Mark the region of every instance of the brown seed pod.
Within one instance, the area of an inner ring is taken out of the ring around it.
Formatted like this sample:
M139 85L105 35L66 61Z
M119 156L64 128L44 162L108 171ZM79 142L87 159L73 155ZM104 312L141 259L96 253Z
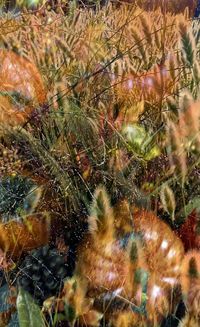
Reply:
M17 174L17 172L24 168L21 160L18 154L18 150L11 146L8 148L4 146L1 143L0 148L0 176L13 175Z
M180 277L182 291L185 302L189 313L191 313L195 315L200 316L200 251L196 250L192 250L187 253L186 253L183 261L181 267L181 279Z

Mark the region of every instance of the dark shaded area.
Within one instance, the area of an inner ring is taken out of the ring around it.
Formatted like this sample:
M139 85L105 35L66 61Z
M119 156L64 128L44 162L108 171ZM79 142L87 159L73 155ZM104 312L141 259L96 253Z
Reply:
M180 320L182 320L184 317L186 312L186 308L182 300L179 304L175 315L171 315L167 317L163 321L161 325L161 327L178 327Z
M25 197L26 197L31 189L34 185L35 184L31 181L25 178L20 176L15 176L17 177L6 177L0 180L0 213L2 217L6 219L6 217L11 218L9 217L14 216L17 214L17 210L21 207L23 207Z
M38 304L42 304L45 299L58 293L62 289L63 285L63 281L67 274L67 264L65 258L58 253L56 249L52 249L46 246L33 251L26 257L24 261L19 268L20 272L18 279L18 284L24 289L31 294Z
M200 13L200 1L198 0L198 2L196 6L195 13L194 11L194 16L195 18L199 17Z

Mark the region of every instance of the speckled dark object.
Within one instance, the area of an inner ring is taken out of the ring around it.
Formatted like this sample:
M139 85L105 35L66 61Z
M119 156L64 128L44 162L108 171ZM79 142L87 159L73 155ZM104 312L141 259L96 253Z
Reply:
M186 309L186 308L183 301L181 301L178 306L176 311L175 315L170 315L164 319L161 325L161 327L178 327L180 320L182 320L185 315Z
M28 193L33 185L34 185L32 181L28 179L21 176L18 176L14 177L6 177L1 179L0 182L0 212L2 219L3 217L3 221L10 220L10 217L15 217L17 213L17 210L21 207L23 207L25 197L29 194Z
M200 14L200 0L198 0L194 15L194 18L199 18Z
M67 265L65 261L64 257L59 254L56 249L52 249L46 246L33 251L25 258L23 262L19 268L21 272L20 273L18 279L18 284L31 294L40 305L43 301L49 297L55 295L62 289L63 285L63 281L67 274Z
M172 316L169 316L165 319L164 320L162 323L161 327L178 327L179 322L178 318L175 318L177 317L170 315Z

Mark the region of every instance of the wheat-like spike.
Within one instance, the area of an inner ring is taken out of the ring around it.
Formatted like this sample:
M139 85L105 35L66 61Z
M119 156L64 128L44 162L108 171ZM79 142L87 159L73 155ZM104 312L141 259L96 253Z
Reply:
M190 90L186 89L182 91L179 96L179 104L180 112L186 112L186 110L190 107L194 100L193 95L188 91Z
M199 135L200 127L200 120L199 122L200 116L200 105L197 101L197 103L193 103L181 116L180 114L180 120L179 124L181 129L182 129L182 134L185 138L186 147L191 144L195 145L198 150L200 147L200 139Z
M171 112L177 115L178 113L178 105L176 100L171 96L170 95L167 99L167 106ZM170 119L169 115L171 114L168 114L164 116L167 116L169 120L170 120Z
M108 240L106 237L107 234L111 234L112 237L113 235L114 216L113 212L107 192L103 186L99 186L95 191L90 211L89 224L89 229L92 234L104 237Z
M17 146L25 142L34 158L38 158L46 169L56 179L60 186L60 189L64 197L72 197L72 203L75 210L79 206L79 202L77 192L75 189L67 172L62 169L59 164L43 146L39 143L40 142L25 130L21 128L20 129L16 128L11 129L7 129L7 137L13 139ZM5 136L5 130L4 133Z
M176 203L174 194L172 190L167 184L163 184L161 190L160 195L161 201L165 211L169 213L171 216L171 218L174 222L174 212L175 214Z
M200 253L198 250L190 250L190 251L186 253L181 266L181 276L180 280L183 294L187 297L188 297L188 295L191 290L192 284L194 280L198 282L196 286L199 287L200 291ZM198 285L199 282L199 286Z
M194 63L196 54L195 42L194 38L192 34L183 23L180 23L180 30L181 40L182 50L183 56L186 62L187 63L188 63L190 67L192 67Z
M55 37L55 41L58 47L60 47L61 50L65 53L66 53L67 56L70 57L71 61L72 59L73 61L74 57L72 53L71 50L66 42L67 41L65 41L60 38L56 36Z
M169 70L168 68L170 76L174 84L175 82L176 84L177 78L177 66L178 68L176 57L174 55L170 55L170 58L168 64Z
M141 24L142 29L148 43L148 45L152 45L152 32L150 26L151 28L150 22L146 15L144 15L144 14L140 16Z
M186 177L188 168L187 165L187 159L186 152L185 152L183 140L179 126L177 126L173 123L171 122L169 126L168 137L169 143L172 147L172 156L174 160L175 158L175 165L179 164L177 165L180 167L182 179L182 182L184 182Z
M193 73L194 79L197 84L199 84L200 80L200 66L197 60L195 60L193 67Z
M142 60L146 63L147 62L146 53L144 46L144 41L141 42L142 37L141 36L141 35L138 30L134 29L136 30L132 30L132 36L136 43L137 45L138 43L136 50L137 48L137 50L141 55Z
M160 33L156 31L157 29L158 28L154 27L154 32L155 44L158 50L159 49L161 48L161 37Z

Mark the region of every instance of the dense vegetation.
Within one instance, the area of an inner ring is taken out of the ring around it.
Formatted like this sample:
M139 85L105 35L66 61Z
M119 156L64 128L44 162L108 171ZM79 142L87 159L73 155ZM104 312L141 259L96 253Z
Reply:
M185 8L188 3L171 1L172 7L168 8L159 2L150 7L148 1L140 3L108 3L90 8L72 1L65 6L58 4L56 10L53 3L41 6L34 12L24 10L15 17L10 12L2 14L0 28L1 47L0 52L0 132L1 136L0 153L0 236L2 285L0 295L1 326L97 326L136 327L167 326L192 327L199 326L200 263L199 258L200 160L200 102L199 98L200 66L199 50L200 46L199 21L190 19L193 8Z

